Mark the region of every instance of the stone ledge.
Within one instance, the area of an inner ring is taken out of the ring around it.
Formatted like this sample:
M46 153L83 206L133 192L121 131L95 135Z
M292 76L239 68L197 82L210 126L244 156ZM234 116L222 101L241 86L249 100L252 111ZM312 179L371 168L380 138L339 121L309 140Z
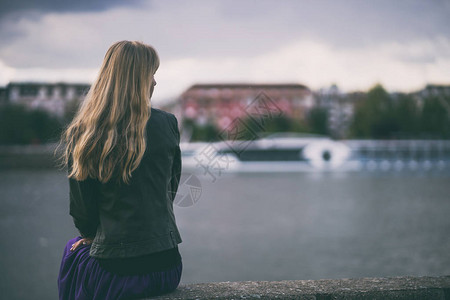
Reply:
M450 300L450 276L430 277L407 277L377 278L339 279L278 281L278 282L263 281L225 282L180 285L175 292L150 299L182 300L187 299L310 299L320 300L343 299L349 300L354 299L403 299L407 300L414 299L441 299Z

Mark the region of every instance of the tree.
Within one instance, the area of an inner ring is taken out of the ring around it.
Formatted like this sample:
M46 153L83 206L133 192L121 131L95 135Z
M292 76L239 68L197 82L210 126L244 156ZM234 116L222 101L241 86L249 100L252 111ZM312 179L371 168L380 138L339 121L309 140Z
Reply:
M420 128L420 112L412 97L410 95L402 94L398 96L396 106L394 112L395 116L394 117L398 125L398 129L397 138L403 137L408 138L414 138L418 136Z
M445 108L437 97L440 96L430 96L424 99L424 104L420 118L420 130L423 136L431 138L450 138L450 123L449 112ZM441 100L445 102L445 99Z
M62 124L59 119L42 110L27 110L24 106L15 104L8 104L0 107L0 144L19 144L42 143L53 141L58 139L62 129Z
M354 137L361 138L376 138L374 139L388 138L392 137L394 132L398 132L399 128L398 123L396 119L393 99L392 98L381 85L376 85L367 93L367 98L357 105L353 121L351 127L351 133Z
M309 127L309 131L312 133L318 134L327 135L330 133L328 120L329 118L328 110L324 108L320 107L313 107L309 112L307 118Z
M219 130L212 124L208 123L203 125L199 125L194 122L193 120L189 119L184 119L183 122L183 128L189 128L188 130L192 132L191 139L189 140L194 141L215 141L219 140Z
M284 115L269 118L261 117L251 117L244 119L241 126L243 131L242 135L239 135L244 139L253 139L265 136L272 133L283 132L310 132L309 126L303 122L294 119Z

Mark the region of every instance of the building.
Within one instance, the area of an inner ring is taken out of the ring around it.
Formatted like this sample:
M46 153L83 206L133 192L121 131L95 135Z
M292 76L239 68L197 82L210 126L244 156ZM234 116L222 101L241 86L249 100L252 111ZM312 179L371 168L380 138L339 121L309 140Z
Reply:
M67 104L73 101L81 101L89 90L90 84L53 83L39 83L25 82L21 83L11 82L4 89L3 95L4 99L3 103L20 104L31 109L42 109L59 116L63 116L64 115ZM2 92L0 89L0 99L1 101Z
M192 120L200 125L209 123L214 125L220 130L228 128L233 121L238 118L243 119L254 113L261 113L256 104L265 105L270 109L291 118L299 120L304 120L307 112L314 104L313 98L310 89L303 85L299 84L196 84L187 89L180 97L178 103L179 109L174 108L177 117Z
M347 137L354 113L354 106L356 102L363 98L363 93L354 92L352 93L342 93L335 84L330 87L321 89L314 94L318 106L328 111L328 124L331 136L338 139L346 138Z

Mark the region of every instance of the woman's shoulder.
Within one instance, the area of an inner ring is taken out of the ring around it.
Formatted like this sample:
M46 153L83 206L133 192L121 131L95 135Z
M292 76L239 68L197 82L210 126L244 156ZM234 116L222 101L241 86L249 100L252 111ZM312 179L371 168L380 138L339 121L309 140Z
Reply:
M151 107L151 115L150 120L153 116L157 116L157 119L162 118L166 119L170 122L177 122L177 120L174 114L168 112L160 109Z

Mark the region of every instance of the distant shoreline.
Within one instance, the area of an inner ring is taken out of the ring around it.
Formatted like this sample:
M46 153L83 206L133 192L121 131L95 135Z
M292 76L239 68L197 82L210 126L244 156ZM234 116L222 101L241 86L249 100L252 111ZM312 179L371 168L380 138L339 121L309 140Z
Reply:
M57 162L57 157L53 154L57 146L57 143L47 143L49 144L29 145L8 145L0 146L0 169L49 169L58 169Z

